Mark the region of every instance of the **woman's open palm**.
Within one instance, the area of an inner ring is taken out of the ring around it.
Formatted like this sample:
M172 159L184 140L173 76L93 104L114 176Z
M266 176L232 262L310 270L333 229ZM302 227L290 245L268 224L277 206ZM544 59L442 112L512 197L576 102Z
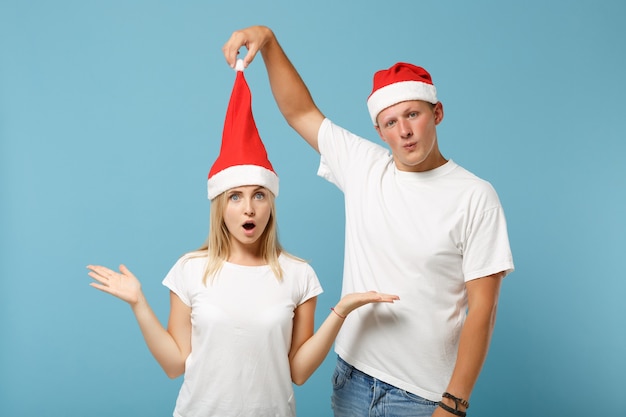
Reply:
M88 265L87 268L91 271L87 274L96 281L89 284L93 287L117 297L126 302L132 305L136 303L139 299L141 294L141 285L139 281L128 269L125 265L120 265L119 273L103 266L95 265Z
M334 308L341 311L338 313L346 316L355 309L364 305L372 303L392 303L400 298L396 295L380 293L376 291L369 291L367 292L363 292L351 293L344 296Z

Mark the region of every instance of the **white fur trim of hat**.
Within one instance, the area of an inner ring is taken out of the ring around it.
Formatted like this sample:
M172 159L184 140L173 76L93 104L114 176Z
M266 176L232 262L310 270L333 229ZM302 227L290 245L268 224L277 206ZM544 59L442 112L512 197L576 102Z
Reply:
M377 119L378 114L383 110L391 106L404 101L417 100L422 100L434 104L438 103L436 89L434 85L416 81L400 81L380 88L371 94L367 101L368 110L374 126L378 126Z
M212 200L222 193L232 188L250 185L257 185L265 187L277 197L279 190L279 178L274 172L261 166L255 165L234 165L216 173L208 179L207 183L208 189L208 199Z

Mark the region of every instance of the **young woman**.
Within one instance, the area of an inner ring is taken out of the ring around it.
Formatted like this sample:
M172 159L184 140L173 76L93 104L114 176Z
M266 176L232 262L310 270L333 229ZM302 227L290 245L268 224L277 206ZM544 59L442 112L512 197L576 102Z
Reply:
M209 174L210 222L209 235L204 246L179 258L162 283L170 289L170 312L167 329L162 326L144 296L139 280L122 264L117 272L103 266L88 265L93 287L122 299L130 305L150 351L169 377L174 378L185 374L173 416L182 417L205 416L295 416L295 402L292 383L303 384L325 358L347 315L356 308L369 303L393 302L397 296L372 292L349 294L342 298L315 334L314 317L317 296L323 291L316 275L308 263L285 252L279 243L276 220L275 197L278 192L278 179L269 163L252 118L249 106L249 90L240 70L227 114L221 153ZM243 156L244 161L232 161ZM238 108L243 101L245 109ZM251 152L258 154L250 159Z

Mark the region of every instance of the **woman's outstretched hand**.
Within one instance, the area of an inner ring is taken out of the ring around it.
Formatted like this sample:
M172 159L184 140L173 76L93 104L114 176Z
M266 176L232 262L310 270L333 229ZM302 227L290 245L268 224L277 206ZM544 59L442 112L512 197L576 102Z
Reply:
M345 295L334 308L334 311L339 315L345 317L351 312L357 308L370 303L392 303L397 300L399 300L399 296L395 295L381 293L374 291L368 291L370 292L358 293L353 293Z
M91 271L87 274L96 281L90 284L92 287L117 297L131 305L136 304L140 299L142 294L140 282L125 265L121 265L118 272L112 270L103 266L93 265L86 266Z

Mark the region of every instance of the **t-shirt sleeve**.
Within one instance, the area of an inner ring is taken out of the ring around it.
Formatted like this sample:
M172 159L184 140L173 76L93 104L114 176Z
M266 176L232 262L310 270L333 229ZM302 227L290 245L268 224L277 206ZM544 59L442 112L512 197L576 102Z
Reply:
M185 305L191 306L191 302L188 289L186 285L185 275L185 257L181 257L170 270L162 282L162 284L168 288L178 296Z
M505 215L494 189L489 188L487 193L492 204L477 214L471 225L467 238L463 255L463 269L465 281L476 279L500 272L507 274L515 270L509 240Z
M303 280L303 284L300 301L299 300L298 305L302 304L308 300L322 293L323 289L319 280L313 268L308 264L306 264L305 276L305 280Z
M383 147L359 136L333 123L329 119L325 119L321 125L318 134L318 144L321 156L317 175L336 185L340 190L345 191L348 182L355 179L362 180L361 171L368 169L371 165L371 161L380 161L389 158L389 151Z

